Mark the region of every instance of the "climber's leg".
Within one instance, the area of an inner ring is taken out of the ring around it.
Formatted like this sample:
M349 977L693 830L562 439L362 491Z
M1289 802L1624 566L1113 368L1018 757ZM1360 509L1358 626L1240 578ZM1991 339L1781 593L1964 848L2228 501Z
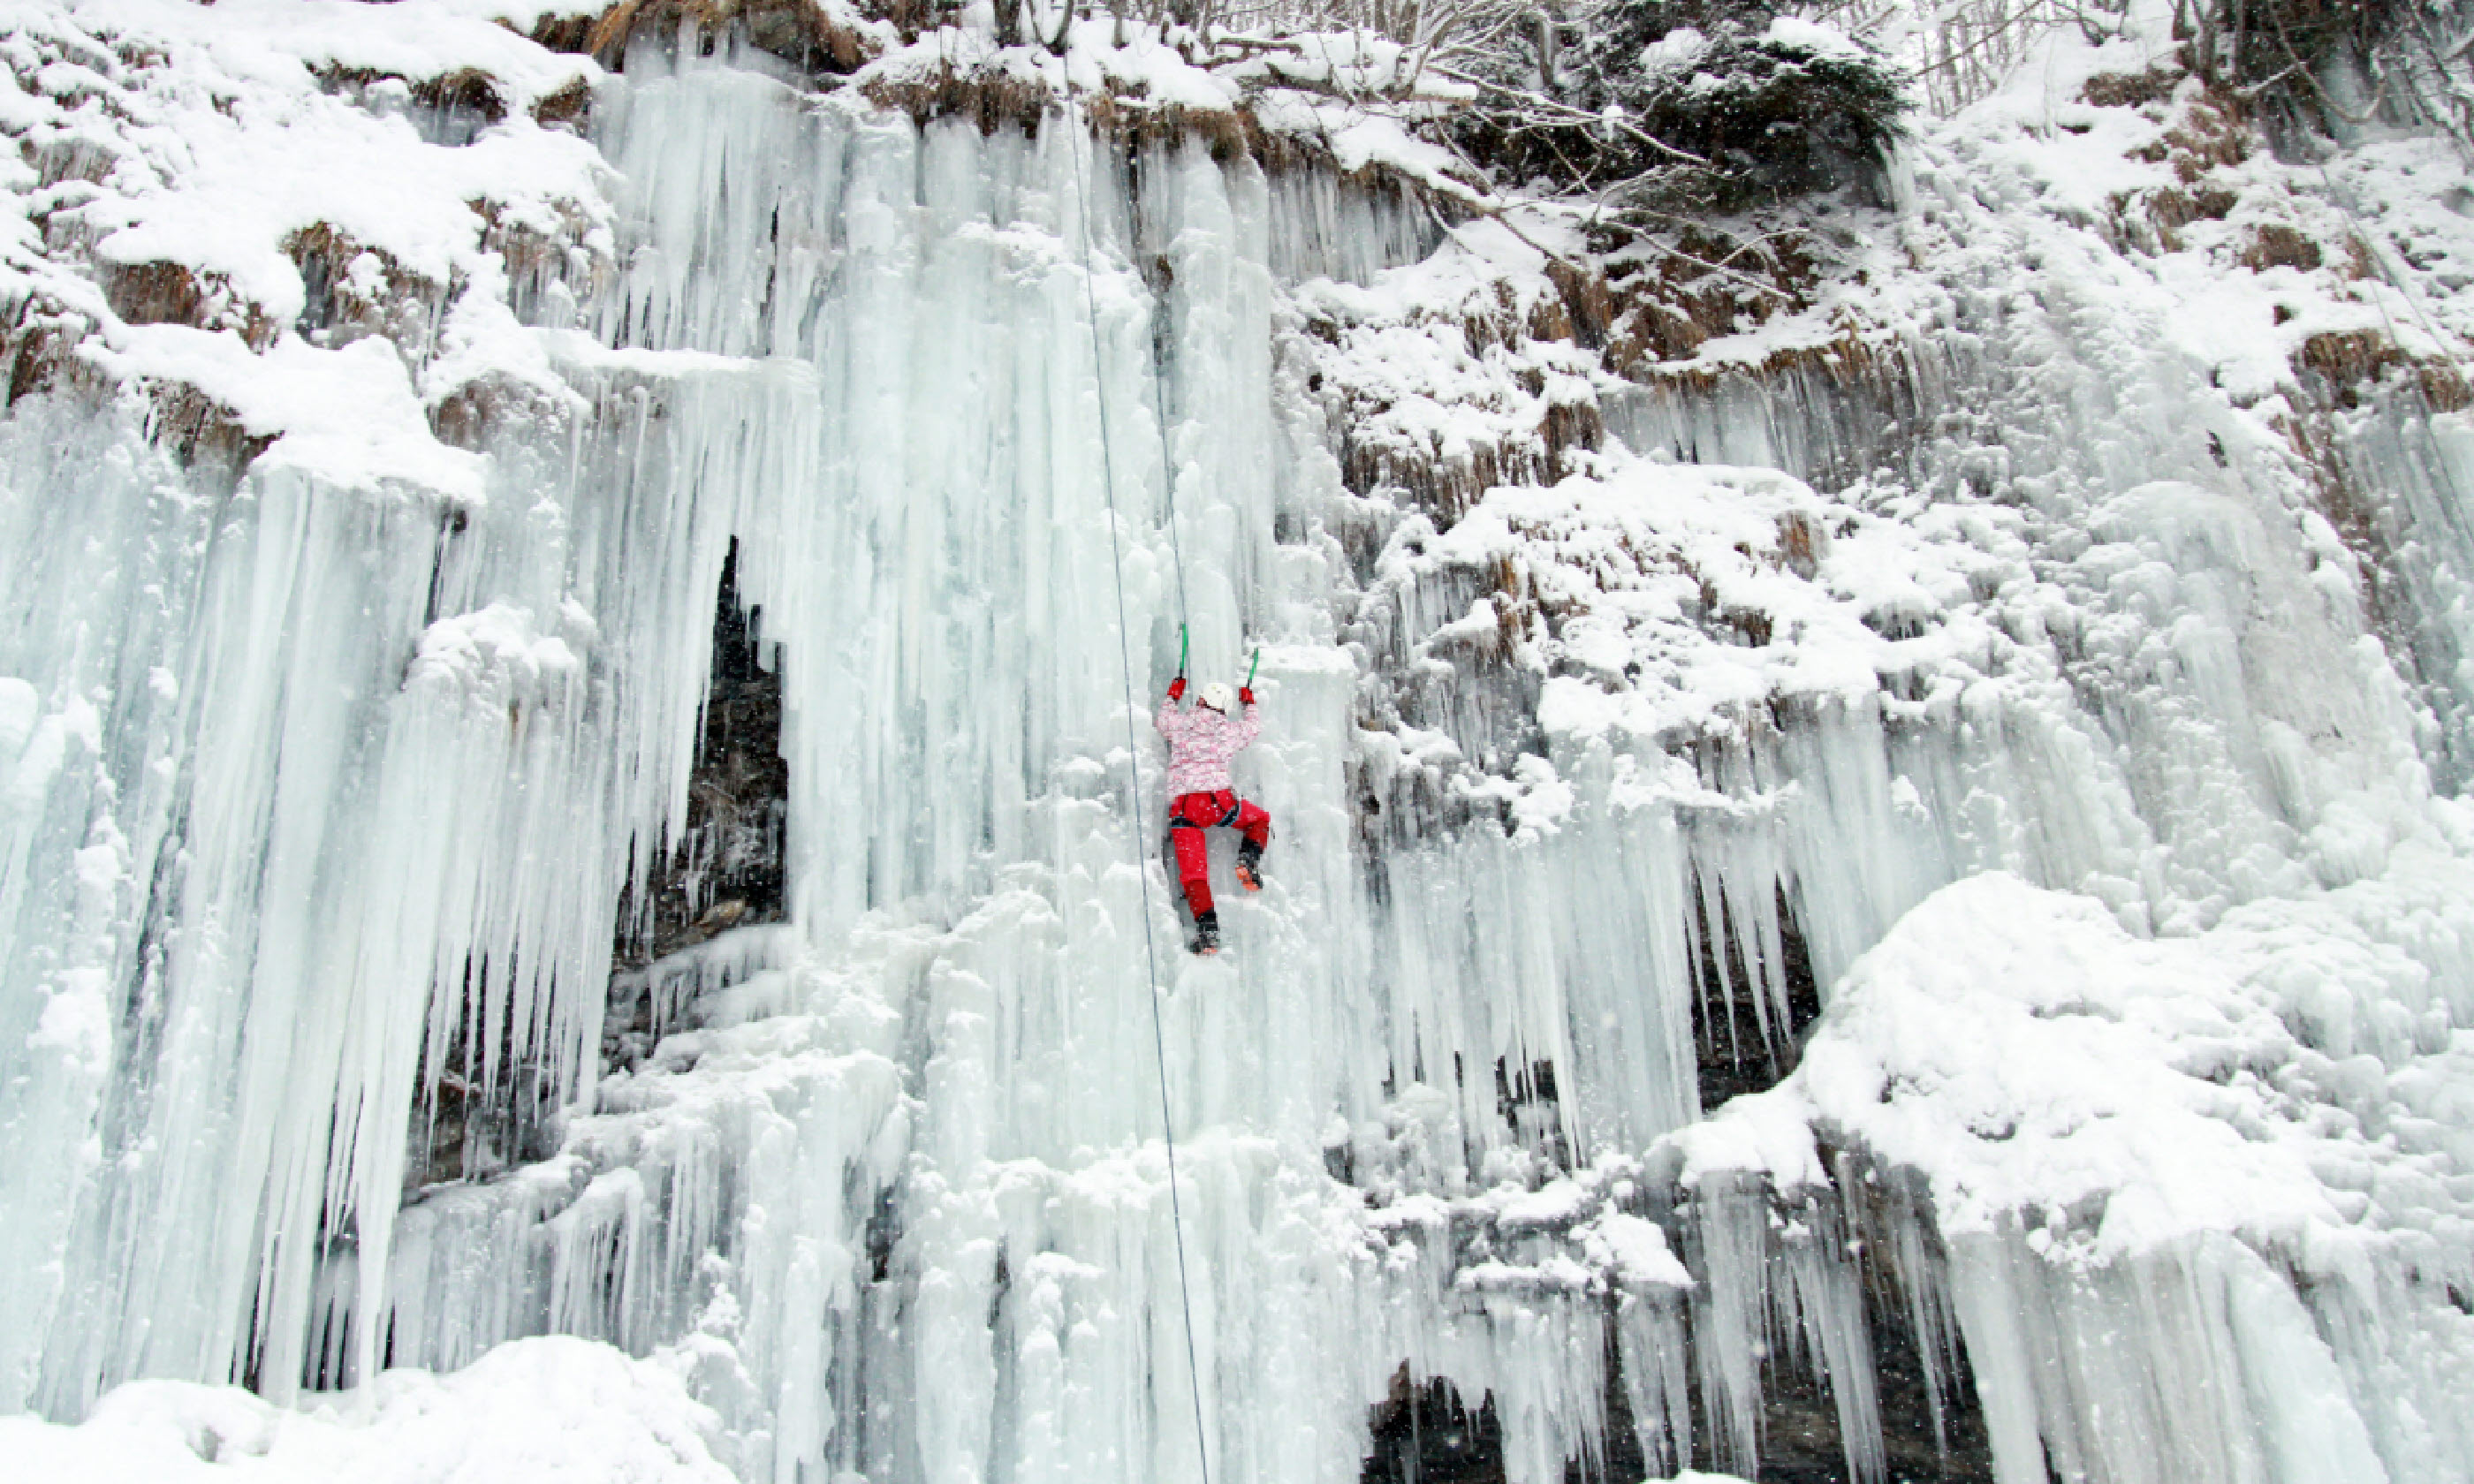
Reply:
M1198 921L1205 915L1214 912L1214 898L1206 875L1197 874L1183 878L1182 884L1191 912ZM1191 833L1199 835L1200 830Z
M1197 929L1195 951L1206 954L1218 951L1217 920L1208 876L1208 854L1205 831L1188 815L1187 801L1200 796L1180 796L1172 805L1170 836L1179 879L1186 896Z
M1187 798L1181 798L1173 805L1170 833L1178 879L1187 887L1188 895L1198 912L1210 908L1207 840L1203 825L1210 822L1192 819L1185 806Z
M1235 823L1243 837L1234 870L1237 880L1249 892L1262 891L1260 861L1271 831L1271 818L1266 810L1249 801L1242 801L1239 805Z

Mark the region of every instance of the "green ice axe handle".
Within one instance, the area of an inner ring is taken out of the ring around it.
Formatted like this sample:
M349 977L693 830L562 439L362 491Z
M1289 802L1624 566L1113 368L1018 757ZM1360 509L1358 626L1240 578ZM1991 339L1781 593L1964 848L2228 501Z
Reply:
M1253 652L1246 682L1246 687L1250 689L1257 671L1259 667L1260 650L1258 646Z
M1182 678L1187 672L1189 647L1187 626L1180 624L1180 658L1177 675Z

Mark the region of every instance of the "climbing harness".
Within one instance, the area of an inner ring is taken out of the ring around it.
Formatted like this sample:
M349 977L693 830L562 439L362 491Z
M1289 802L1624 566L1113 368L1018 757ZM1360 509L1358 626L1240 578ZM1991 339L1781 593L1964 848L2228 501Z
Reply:
M1143 790L1139 771L1140 747L1132 717L1138 712L1128 634L1122 554L1114 494L1113 458L1107 421L1107 399L1094 281L1089 226L1090 202L1080 158L1081 130L1068 134L1067 147L1075 174L1081 269L1085 287L1086 312L1099 393L1099 421L1116 596L1131 783L1130 801L1138 842L1142 837ZM1138 848L1136 860L1141 885L1147 969L1152 988L1152 1007L1163 1129L1176 1251L1179 1292L1202 1484L1209 1484L1209 1445L1201 1400L1176 1164L1162 1023L1149 865ZM1176 556L1181 618L1185 615L1181 551ZM1176 542L1173 491L1169 506L1173 550ZM1180 675L1185 663L1184 626L1180 624ZM1166 430L1162 423L1164 459Z
M1221 790L1214 794L1187 795L1185 799L1226 800L1220 818L1209 821L1197 820L1183 809L1172 809L1169 827L1173 830L1180 828L1201 829L1237 826L1245 805L1231 790Z

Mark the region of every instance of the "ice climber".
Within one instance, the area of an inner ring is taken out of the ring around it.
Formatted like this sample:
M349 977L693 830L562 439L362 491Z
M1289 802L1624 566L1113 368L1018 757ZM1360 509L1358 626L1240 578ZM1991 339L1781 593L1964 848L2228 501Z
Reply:
M1191 908L1197 934L1191 951L1206 956L1219 949L1219 926L1209 881L1205 829L1233 826L1244 836L1234 873L1239 883L1249 892L1261 891L1260 860L1271 832L1271 817L1261 806L1234 795L1229 761L1259 735L1255 698L1249 686L1234 689L1218 682L1201 686L1192 710L1178 706L1188 684L1182 674L1175 680L1155 716L1155 727L1169 743L1170 834L1176 865ZM1242 720L1228 715L1232 700L1244 705Z

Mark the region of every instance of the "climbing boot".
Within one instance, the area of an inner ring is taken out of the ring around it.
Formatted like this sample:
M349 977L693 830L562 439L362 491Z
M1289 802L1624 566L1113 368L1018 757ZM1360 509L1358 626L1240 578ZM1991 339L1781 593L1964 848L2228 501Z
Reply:
M1196 935L1191 951L1200 956L1212 956L1218 953L1220 946L1219 925L1216 911L1204 911L1195 917Z
M1250 840L1242 844L1233 871L1235 877L1242 887L1249 892L1260 892L1263 888L1260 871L1260 863L1263 848Z

